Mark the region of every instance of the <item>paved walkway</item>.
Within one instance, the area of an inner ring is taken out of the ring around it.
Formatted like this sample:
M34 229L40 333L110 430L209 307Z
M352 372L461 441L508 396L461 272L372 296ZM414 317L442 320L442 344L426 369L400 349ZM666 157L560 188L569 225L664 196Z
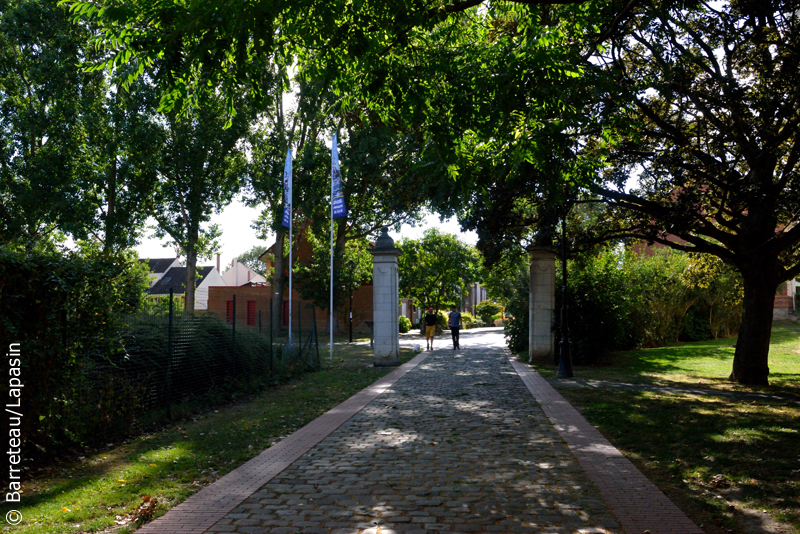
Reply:
M703 533L592 427L539 375L520 362L510 361L494 333L463 338L464 350L441 349L424 353L197 494L138 532L142 534L187 532L374 534L452 532L608 533L697 534Z

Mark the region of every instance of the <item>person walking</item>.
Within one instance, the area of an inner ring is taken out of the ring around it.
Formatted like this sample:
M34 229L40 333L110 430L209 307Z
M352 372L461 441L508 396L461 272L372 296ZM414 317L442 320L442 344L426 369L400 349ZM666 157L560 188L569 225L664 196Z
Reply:
M427 350L433 350L433 342L436 331L437 319L437 314L434 313L433 308L429 308L427 313L424 317L425 334L426 336Z
M452 306L449 315L448 313L449 321L449 329L450 327L453 343L453 349L455 350L460 348L460 344L459 339L460 330L463 326L463 321L461 313L457 311L456 306Z

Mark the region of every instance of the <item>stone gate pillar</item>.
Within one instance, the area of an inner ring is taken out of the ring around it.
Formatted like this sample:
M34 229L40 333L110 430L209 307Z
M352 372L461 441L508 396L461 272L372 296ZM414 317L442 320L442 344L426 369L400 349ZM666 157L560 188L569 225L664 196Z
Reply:
M401 251L395 247L392 239L388 234L388 227L383 227L381 234L377 240L374 248L369 251L373 257L373 299L374 343L374 366L381 367L396 366L400 364L399 355L399 317L398 313L399 297L398 258Z
M555 353L555 342L553 328L555 308L555 265L556 253L540 247L533 247L528 250L531 257L530 270L529 325L529 358L552 358Z

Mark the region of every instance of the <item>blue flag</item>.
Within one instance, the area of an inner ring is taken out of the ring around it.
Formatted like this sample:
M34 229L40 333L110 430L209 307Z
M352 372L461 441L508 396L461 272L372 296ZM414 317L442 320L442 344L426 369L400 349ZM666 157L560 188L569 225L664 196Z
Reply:
M291 228L292 216L292 156L291 147L288 147L284 171L284 211L282 223L283 227Z
M332 163L331 182L332 200L332 218L339 218L347 216L347 212L342 191L341 175L339 161L337 146L337 137L334 132L332 146Z

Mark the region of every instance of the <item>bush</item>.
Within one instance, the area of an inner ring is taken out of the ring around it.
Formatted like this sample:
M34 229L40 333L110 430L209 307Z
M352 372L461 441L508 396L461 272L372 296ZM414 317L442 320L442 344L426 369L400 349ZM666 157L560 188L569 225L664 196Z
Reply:
M472 314L468 312L462 312L461 315L464 329L475 328L476 320Z
M97 434L102 439L103 427L131 417L126 402L136 392L121 385L113 363L123 356L121 332L125 315L140 306L144 289L148 287L147 275L135 257L128 254L106 259L93 249L65 254L13 251L0 247L0 337L4 343L19 342L25 357L24 377L26 397L22 408L26 429L22 450L26 458L44 453L50 456L56 450L73 445L85 436ZM102 366L110 369L107 378L96 387L91 382L92 371ZM0 393L7 396L7 381Z
M507 280L507 287L511 289L511 296L505 308L506 312L515 318L511 320L504 320L504 334L511 352L522 352L528 350L528 329L529 291L530 290L529 269L525 263L520 263Z
M405 316L399 316L399 333L406 333L410 331L412 327L411 321Z
M0 336L4 343L19 342L25 356L22 379L26 387L22 413L25 426L22 454L26 461L55 459L64 450L74 450L129 436L148 423L167 420L173 407L207 403L208 399L225 400L309 370L314 362L276 351L271 365L269 337L244 328L237 330L235 346L231 327L212 315L186 315L177 311L172 317L172 336L168 335L169 318L165 301L143 302L143 290L149 286L146 267L130 254L108 259L91 251L65 254L21 253L0 248ZM0 395L8 396L8 380L0 388Z
M440 310L436 312L437 316L437 332L443 331L447 326L449 322L447 312Z
M576 363L595 363L609 351L643 347L656 347L682 340L695 340L734 334L738 327L741 315L741 283L737 274L712 258L696 256L667 250L651 256L641 256L625 251L607 251L579 256L569 262L569 324L573 358ZM505 330L511 350L519 353L528 349L528 272L521 264L518 273L508 282L514 286L514 294L505 310L514 318L506 324ZM560 338L561 291L556 291L555 336ZM556 269L557 287L561 286L560 269Z
M625 269L620 257L612 253L583 257L574 262L570 262L568 276L569 322L573 361L577 363L594 363L608 350L626 348L635 344L636 334L633 329L630 319L634 301L638 296L634 293L643 289L633 280L628 279L630 273ZM556 341L561 337L560 325L561 292L556 290ZM560 270L557 270L557 287L561 288Z
M499 317L502 311L502 307L498 304L488 300L480 303L475 306L474 309L475 314L485 323L492 323L495 316Z

